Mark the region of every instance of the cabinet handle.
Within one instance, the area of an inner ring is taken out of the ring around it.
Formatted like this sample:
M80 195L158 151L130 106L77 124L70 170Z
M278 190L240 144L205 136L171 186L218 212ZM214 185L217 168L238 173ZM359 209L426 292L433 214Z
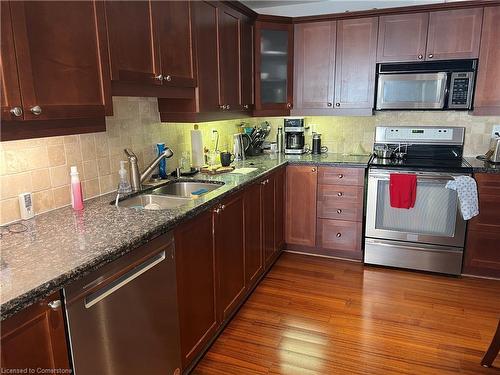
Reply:
M316 172L316 168L313 167L311 170L312 172Z
M429 58L433 58L433 54L432 53L428 55Z
M49 301L48 305L50 309L55 310L59 309L61 306L61 301L59 300L55 300L50 302Z
M216 208L215 210L214 208L214 213L217 214L221 213L220 212L220 208Z
M328 107L332 107L333 105L333 103L329 102L327 104Z
M418 59L423 59L423 55L421 54L419 54L418 57Z
M292 108L292 104L291 103L287 103L287 108L290 109Z
M222 211L224 211L226 206L225 205L221 205L220 207Z
M340 103L338 102L334 104L338 107L340 107Z
M31 113L37 116L41 114L42 112L42 110L40 106L37 105L32 107L31 106L30 111Z
M343 194L342 192L338 192L337 195L338 196L340 197L344 195Z
M341 209L337 209L337 211L336 211L339 215L340 213L341 215L342 211Z
M219 105L219 108L223 110L225 109L225 105Z
M342 174L338 174L338 178L341 179L345 176Z
M169 82L173 79L172 78L170 75L167 75L164 77L164 81L165 80Z
M226 110L229 110L230 109L230 105L226 105Z
M164 79L162 74L158 74L160 75L156 75L154 78L157 80L161 82Z
M341 233L340 232L336 234L336 237L339 238L341 237Z
M13 116L18 117L22 116L23 112L22 108L17 106L10 109L10 112Z

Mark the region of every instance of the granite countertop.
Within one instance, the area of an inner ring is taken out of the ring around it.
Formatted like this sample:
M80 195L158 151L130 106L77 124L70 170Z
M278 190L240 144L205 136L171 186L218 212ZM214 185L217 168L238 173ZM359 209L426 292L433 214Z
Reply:
M58 290L62 287L147 242L158 235L172 229L181 222L185 221L214 206L228 195L261 178L281 166L288 164L309 164L331 166L358 167L366 168L370 156L353 156L338 154L287 156L276 154L247 158L246 161L235 163L236 167L252 167L258 169L248 174L235 174L229 173L213 176L198 174L193 178L199 180L215 180L224 182L223 186L196 199L190 200L184 205L174 209L160 210L140 210L114 206L109 203L115 199L115 192L85 201L85 210L76 213L69 206L42 214L23 222L28 229L21 233L8 233L1 236L0 281L1 320L5 319L24 308Z
M465 157L465 160L472 166L474 174L475 173L499 173L500 175L500 164L494 164L484 161L478 159L474 157Z

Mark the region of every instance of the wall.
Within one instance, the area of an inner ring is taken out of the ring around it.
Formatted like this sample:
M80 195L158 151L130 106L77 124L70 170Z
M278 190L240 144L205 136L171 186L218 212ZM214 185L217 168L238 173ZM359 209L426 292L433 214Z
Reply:
M174 170L183 151L190 151L190 132L193 124L160 123L156 98L133 98L113 97L114 116L107 118L107 132L101 133L34 139L0 143L0 225L20 219L17 194L32 190L35 213L40 213L70 204L69 171L70 165L77 165L83 182L84 197L88 198L115 191L118 181L119 160L126 160L122 149L127 147L135 151L141 164L154 158L156 142L164 142L174 150L174 157L167 161L168 170ZM306 140L310 144L311 131L322 133L322 144L328 146L330 152L351 153L365 153L371 150L375 126L381 125L437 125L466 126L465 155L477 155L485 152L493 124L500 124L500 117L472 117L463 112L382 112L370 117L306 117L305 121L309 128ZM269 138L274 140L277 127L283 126L283 118L249 118L249 119L199 123L206 148L213 149L212 129L216 129L220 134L219 149L232 149L232 135L238 132L242 121L254 126L268 119L273 129Z

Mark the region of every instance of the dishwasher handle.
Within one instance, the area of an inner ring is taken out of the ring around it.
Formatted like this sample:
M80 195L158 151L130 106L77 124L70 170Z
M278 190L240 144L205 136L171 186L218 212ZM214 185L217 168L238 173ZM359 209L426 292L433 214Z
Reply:
M121 276L104 287L92 293L85 297L84 304L87 309L91 307L111 294L127 284L139 276L163 261L166 259L166 254L165 250L148 259L131 270L127 272Z

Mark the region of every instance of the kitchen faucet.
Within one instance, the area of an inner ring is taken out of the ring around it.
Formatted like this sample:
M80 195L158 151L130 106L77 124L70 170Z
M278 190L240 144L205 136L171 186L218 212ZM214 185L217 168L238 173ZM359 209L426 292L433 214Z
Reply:
M127 149L124 150L125 154L126 154L130 164L130 175L132 191L140 191L142 188L142 184L151 173L152 173L154 169L159 163L163 158L169 158L173 156L173 152L170 148L166 147L164 151L158 155L158 157L153 160L150 165L145 168L144 172L141 173L138 166L138 158L131 150Z

